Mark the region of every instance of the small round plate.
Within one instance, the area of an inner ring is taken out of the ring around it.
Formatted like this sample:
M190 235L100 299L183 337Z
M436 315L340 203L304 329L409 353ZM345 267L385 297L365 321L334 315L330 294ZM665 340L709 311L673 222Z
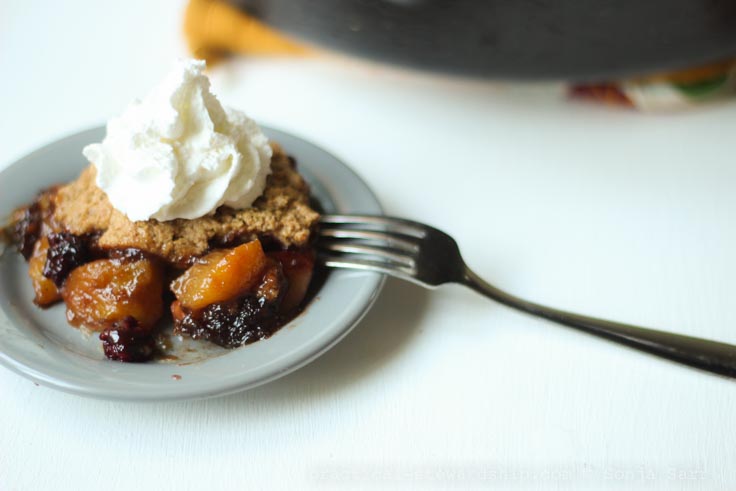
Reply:
M141 364L127 364L106 360L96 335L87 335L67 324L63 303L42 311L32 303L33 293L27 273L27 265L15 251L7 248L0 257L0 364L42 385L85 396L122 400L176 400L211 397L242 391L274 380L309 363L338 342L358 323L372 305L383 284L383 276L375 273L352 271L331 271L305 311L268 339L233 350L225 350L206 342L170 337L172 355L168 360ZM31 201L39 190L54 184L72 181L87 164L81 152L84 145L103 139L105 127L98 127L69 136L39 149L0 172L0 218L3 224L13 209ZM375 196L363 181L343 163L323 150L294 136L264 127L266 134L297 159L299 171L311 185L312 192L327 213L360 213L381 214L381 208Z

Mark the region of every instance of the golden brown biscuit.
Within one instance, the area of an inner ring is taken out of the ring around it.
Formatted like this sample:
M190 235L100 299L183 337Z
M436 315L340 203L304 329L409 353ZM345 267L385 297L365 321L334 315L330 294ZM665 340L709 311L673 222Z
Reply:
M238 242L266 237L274 239L284 247L301 247L307 245L312 230L320 217L309 205L309 187L296 170L291 160L278 145L271 143L274 152L271 165L272 171L263 194L249 209L235 210L223 206L212 215L192 220L179 219L165 222L160 222L154 219L134 222L112 207L106 195L95 183L95 169L92 165L85 169L77 180L60 188L55 197L54 220L74 234L101 233L98 245L106 249L136 248L161 257L173 263L182 264L207 252L213 244L227 243L236 238Z

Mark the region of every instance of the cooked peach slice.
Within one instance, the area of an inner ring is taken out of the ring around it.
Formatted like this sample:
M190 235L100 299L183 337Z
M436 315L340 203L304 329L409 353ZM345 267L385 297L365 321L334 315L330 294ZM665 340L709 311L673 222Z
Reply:
M186 313L183 309L180 301L174 300L170 306L172 316L175 321L182 321L186 315Z
M287 279L288 285L286 292L281 304L282 310L287 311L296 307L302 302L305 297L312 277L315 260L315 256L312 250L305 251L279 251L270 253L269 256L281 263L284 275Z
M272 258L267 258L267 264L262 274L261 279L255 290L255 294L259 301L269 303L277 302L282 297L287 285L282 269L281 264L276 260Z
M29 275L31 278L35 296L34 303L42 307L48 306L62 299L58 289L52 280L43 275L44 266L46 262L49 245L48 239L44 236L39 239L34 246L33 252L29 260Z
M193 310L197 310L212 304L226 301L240 296L256 286L260 280L267 263L267 258L262 248L260 241L255 240L231 249L215 251L201 258L171 284L171 289L182 306Z
M70 323L77 326L83 325L93 330L101 330L117 322L132 316L142 327L151 328L161 316L163 309L163 271L159 265L148 259L131 260L111 259L102 259L87 263L74 269L69 275L62 289L62 295L67 307L67 317Z

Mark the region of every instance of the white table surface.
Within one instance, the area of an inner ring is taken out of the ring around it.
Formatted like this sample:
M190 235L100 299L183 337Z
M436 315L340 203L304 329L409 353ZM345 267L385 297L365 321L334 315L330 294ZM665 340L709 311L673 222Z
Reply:
M274 383L235 396L189 403L135 404L89 400L41 387L0 368L0 489L246 489L326 487L442 488L446 487L732 489L736 486L736 384L509 311L456 286L430 291L390 280L373 310L348 338L313 364ZM223 101L244 109L261 122L301 135L335 153L359 172L376 191L388 212L436 224L456 236L469 263L482 275L514 293L562 308L736 343L736 267L734 130L736 103L671 115L649 115L565 101L556 87L490 84L440 77L336 59L251 61L220 67L213 82ZM102 122L149 89L185 49L180 33L182 1L58 2L0 1L0 167L60 136Z

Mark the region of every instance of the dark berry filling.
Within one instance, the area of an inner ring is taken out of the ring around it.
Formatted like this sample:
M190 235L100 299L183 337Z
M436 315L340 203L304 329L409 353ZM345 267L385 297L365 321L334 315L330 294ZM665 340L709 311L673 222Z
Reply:
M254 296L245 296L233 301L209 305L200 311L185 313L183 319L175 321L175 333L188 335L195 339L205 339L227 348L233 348L267 338L277 330L280 325L277 307L274 303L265 302Z
M274 262L266 270L258 287L251 293L226 302L212 304L198 311L181 310L175 316L175 333L188 335L195 339L205 339L227 348L233 348L269 337L282 326L284 320L278 311L287 286L280 264Z
M142 328L135 318L129 316L124 319L115 323L110 327L104 330L99 336L102 343L105 355L108 359L124 362L144 362L149 360L155 354L155 341L150 330Z
M85 242L82 237L66 232L52 233L48 235L49 248L47 254L47 259L43 271L43 275L53 281L57 287L61 287L66 278L72 270L88 261L89 252Z
M43 217L43 212L42 208L38 202L35 202L24 210L21 217L14 223L11 231L12 239L18 250L24 257L27 261L31 257L35 243L39 238L41 233Z

